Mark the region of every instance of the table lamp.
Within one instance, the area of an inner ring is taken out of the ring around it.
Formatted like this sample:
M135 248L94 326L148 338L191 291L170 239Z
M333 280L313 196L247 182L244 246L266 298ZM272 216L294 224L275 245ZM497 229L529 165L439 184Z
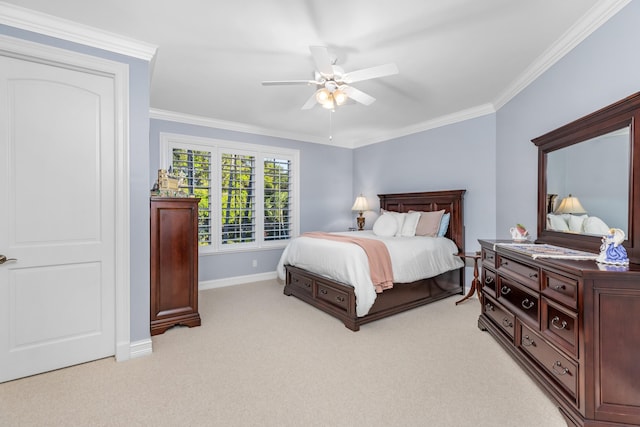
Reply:
M559 206L554 213L557 214L586 214L586 211L581 204L577 197L573 196L570 194L562 200Z
M364 228L365 222L365 218L363 215L363 211L369 210L367 200L362 194L357 197L352 207L352 211L358 211L359 215L357 218L358 231L362 231Z

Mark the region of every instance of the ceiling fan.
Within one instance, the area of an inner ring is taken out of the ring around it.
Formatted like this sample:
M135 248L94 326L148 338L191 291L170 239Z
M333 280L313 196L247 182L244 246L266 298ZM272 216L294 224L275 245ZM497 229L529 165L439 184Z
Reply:
M302 107L303 110L313 108L317 103L332 111L337 106L342 105L349 99L368 106L374 102L375 98L355 88L351 84L357 82L396 74L399 72L397 66L392 63L345 73L343 69L335 64L335 60L331 60L327 48L323 46L310 46L310 50L316 66L313 80L262 81L262 85L268 86L275 85L316 85L316 90Z

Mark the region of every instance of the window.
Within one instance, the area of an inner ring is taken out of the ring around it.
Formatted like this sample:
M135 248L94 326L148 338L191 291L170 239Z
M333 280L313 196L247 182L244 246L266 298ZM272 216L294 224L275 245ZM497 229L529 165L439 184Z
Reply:
M161 164L163 168L171 168L174 174L180 173L185 177L183 187L184 191L199 198L199 243L201 252L217 252L235 250L250 250L283 246L293 237L297 235L299 220L299 210L295 208L300 197L296 183L300 152L294 150L170 134L161 134Z
M287 239L291 237L290 204L290 197L291 161L285 159L269 158L264 160L264 234L265 240L272 241Z
M211 245L211 208L210 204L211 162L211 153L208 151L192 150L184 148L173 148L172 153L172 162L171 166L172 170L185 172L185 177L183 188L189 194L200 198L198 216L199 220L198 229L198 237L200 245Z
M256 189L255 176L255 156L247 155L222 153L221 160L221 198L222 244L230 244L254 242L256 233L255 198Z

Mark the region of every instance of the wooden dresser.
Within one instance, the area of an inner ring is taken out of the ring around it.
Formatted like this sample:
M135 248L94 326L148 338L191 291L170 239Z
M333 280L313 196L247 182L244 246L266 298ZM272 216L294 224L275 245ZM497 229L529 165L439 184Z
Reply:
M151 197L151 270L150 321L151 335L164 333L167 329L178 324L191 327L200 325L201 321L198 311L198 198L171 198Z
M632 265L625 271L613 266L601 267L594 261L584 261L537 258L497 245L498 241L479 240L482 249L481 296L482 309L478 322L480 328L489 332L501 345L558 405L569 426L609 426L640 425L640 265Z

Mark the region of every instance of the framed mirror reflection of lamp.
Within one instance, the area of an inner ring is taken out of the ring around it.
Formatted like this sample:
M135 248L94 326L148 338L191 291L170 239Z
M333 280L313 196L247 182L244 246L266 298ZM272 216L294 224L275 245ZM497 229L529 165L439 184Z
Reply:
M621 229L626 233L625 247L632 262L640 262L640 172L635 171L640 167L640 126L635 125L640 119L640 92L532 140L538 147L538 243L546 243L598 253L603 231L611 227ZM570 196L577 197L581 207L561 206L564 200L571 201ZM569 225L570 220L573 224L573 229Z

